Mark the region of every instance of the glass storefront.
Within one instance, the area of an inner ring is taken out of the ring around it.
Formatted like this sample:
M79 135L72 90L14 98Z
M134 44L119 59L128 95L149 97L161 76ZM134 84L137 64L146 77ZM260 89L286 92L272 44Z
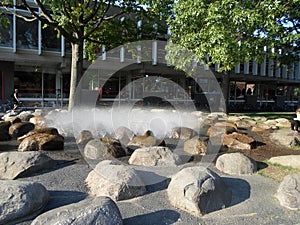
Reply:
M34 106L54 106L58 104L57 102L61 101L61 98L68 98L69 94L70 76L66 75L61 76L59 83L63 82L62 83L63 90L59 89L56 89L57 85L56 75L47 73L35 72L23 72L17 71L19 72L15 72L14 79L15 88L18 88L20 97L21 98L25 99L27 103L32 102L29 104L34 104ZM63 93L63 96L60 95Z

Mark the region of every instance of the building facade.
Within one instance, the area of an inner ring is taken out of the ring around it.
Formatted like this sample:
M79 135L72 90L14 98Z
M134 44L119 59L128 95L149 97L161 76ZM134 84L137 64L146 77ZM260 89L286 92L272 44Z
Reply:
M27 22L9 13L1 16L6 17L8 22L0 25L0 98L2 102L9 98L15 88L19 89L21 99L36 107L61 107L67 104L69 92L71 51L70 44L62 37L58 38L55 30L50 27L43 28L44 24L39 21ZM288 66L276 67L276 60L265 58L261 64L253 61L237 65L235 69L229 73L230 92L229 96L231 111L246 110L293 110L298 104L298 99L300 92L300 60ZM162 64L143 67L138 62L137 65L113 76L105 84L101 90L101 101L113 101L125 85L145 76L156 76L170 79L183 88L191 96L186 96L195 100L195 104L201 106L202 102L197 100L200 94L213 92L209 88L209 81L207 81L207 90L201 89L193 79L186 77L184 71L179 71ZM218 73L218 65L211 68L220 83L229 81L222 80L222 74ZM89 84L89 88L94 90L100 85L98 76ZM182 94L173 91L165 96L172 101ZM162 82L159 87L162 92L175 90L175 86L166 88ZM131 87L128 97L134 99L135 87ZM164 49L155 49L157 57L164 53ZM98 54L105 60L105 49ZM20 13L26 14L26 10L15 8ZM122 60L122 54L117 52L116 57Z

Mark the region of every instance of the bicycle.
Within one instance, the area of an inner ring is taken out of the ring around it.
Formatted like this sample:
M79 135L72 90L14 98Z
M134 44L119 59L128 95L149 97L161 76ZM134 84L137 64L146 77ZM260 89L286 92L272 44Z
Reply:
M11 100L7 99L6 102L5 101L2 105L1 103L0 110L3 113L8 113L12 111L14 107L14 102ZM24 110L23 108L24 106L23 107L23 102L20 101L17 108L15 110L16 112L20 112Z
M5 102L1 104L0 111L4 113L6 113L14 108L14 104L13 101L9 100L6 100Z

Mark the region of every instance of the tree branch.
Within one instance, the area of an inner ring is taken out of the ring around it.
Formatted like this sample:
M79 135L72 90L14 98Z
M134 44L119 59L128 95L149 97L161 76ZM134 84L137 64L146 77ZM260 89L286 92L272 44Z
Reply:
M29 18L20 14L19 14L14 10L11 9L5 6L2 6L3 8L4 9L8 12L16 16L17 17L22 19L27 22L32 22L38 20L36 17Z

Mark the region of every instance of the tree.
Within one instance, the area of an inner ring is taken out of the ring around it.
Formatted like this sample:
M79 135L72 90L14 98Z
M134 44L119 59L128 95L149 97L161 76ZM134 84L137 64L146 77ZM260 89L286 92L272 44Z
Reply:
M17 0L17 7L21 7L29 12L30 16L24 16L24 14L19 14L15 11L11 10L9 6L13 6L13 0L2 0L0 5L10 12L27 21L40 20L46 26L52 26L67 40L71 43L72 49L71 75L69 104L69 110L71 110L74 104L75 92L78 82L83 73L83 67L84 45L86 45L87 56L92 60L95 56L94 51L96 46L106 45L109 48L129 41L136 40L143 37L138 35L137 22L139 20L153 24L160 24L159 19L165 18L169 11L171 1L166 1L162 2L158 0L141 1L123 0L125 1L102 0L34 0L35 6L29 5L29 1L21 0ZM151 29L154 30L154 25Z
M285 0L287 1L267 0L256 1L250 0L179 0L174 4L172 17L168 21L172 35L171 41L191 50L197 57L197 61L208 63L209 65L216 64L220 64L219 71L226 73L232 69L239 63L243 63L253 59L260 61L266 53L270 57L276 57L278 63L286 64L299 54L300 22L300 0ZM225 97L228 97L228 91L223 89ZM268 50L264 51L266 45Z

